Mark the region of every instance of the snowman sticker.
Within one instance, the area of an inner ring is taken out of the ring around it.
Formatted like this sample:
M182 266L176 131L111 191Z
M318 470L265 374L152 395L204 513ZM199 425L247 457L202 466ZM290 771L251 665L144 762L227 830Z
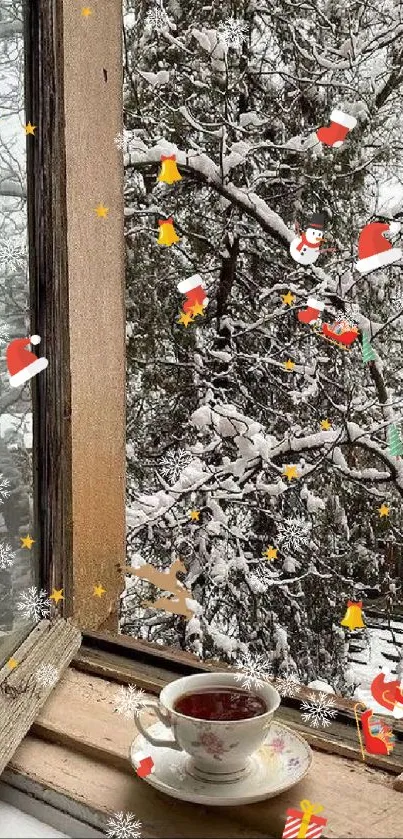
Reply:
M293 259L300 264L305 265L309 265L313 264L317 261L320 251L320 245L324 237L324 214L314 213L308 223L307 232L300 232L298 236L290 243L290 253Z

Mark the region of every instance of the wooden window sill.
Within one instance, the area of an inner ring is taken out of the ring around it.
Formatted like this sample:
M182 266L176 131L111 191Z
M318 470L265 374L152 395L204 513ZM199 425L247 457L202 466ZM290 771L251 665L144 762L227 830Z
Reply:
M76 668L105 679L125 684L133 683L144 690L157 695L165 685L174 679L197 672L214 672L232 670L222 662L202 662L192 654L160 646L156 646L129 637L111 636L106 633L96 633L86 632L82 644L72 663ZM313 691L302 685L297 699L284 698L276 717L283 723L300 732L313 748L363 762L359 746L354 715L354 701L337 696L332 696L338 713L330 728L313 729L301 720L300 703L311 696ZM401 775L403 768L403 721L393 720L393 726L397 739L394 750L389 756L379 755L366 755L366 765L389 772L395 775ZM396 779L395 783L402 786L403 782ZM385 721L391 723L391 718L386 717Z
M177 837L181 839L230 839L264 837L281 837L287 808L306 798L322 803L328 823L325 837L357 837L392 839L403 822L403 795L393 788L394 776L347 758L316 750L310 774L298 786L280 796L254 805L226 808L213 808L181 802L158 793L136 776L128 758L129 748L136 733L135 723L114 712L117 683L69 668L47 701L29 734L17 749L2 778L5 783L46 801L58 802L58 807L93 828L102 830L109 815L119 811L133 813L142 821L142 837Z

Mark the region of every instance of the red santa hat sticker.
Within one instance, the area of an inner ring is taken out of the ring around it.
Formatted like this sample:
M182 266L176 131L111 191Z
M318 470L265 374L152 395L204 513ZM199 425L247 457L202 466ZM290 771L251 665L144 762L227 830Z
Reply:
M41 338L37 334L30 337L18 338L11 341L7 348L6 355L10 386L16 388L21 386L48 366L48 360L44 357L39 358L27 348L29 344L34 346L39 345Z
M391 264L402 258L402 250L393 246L390 242L385 239L385 235L394 236L400 231L400 224L397 222L388 222L374 221L365 226L361 232L359 237L358 248L359 259L354 268L362 274L367 274Z

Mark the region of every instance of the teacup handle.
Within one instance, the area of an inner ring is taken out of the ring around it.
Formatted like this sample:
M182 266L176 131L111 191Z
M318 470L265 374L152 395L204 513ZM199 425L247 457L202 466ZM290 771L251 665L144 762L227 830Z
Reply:
M140 717L142 711L147 709L152 709L164 726L169 727L172 732L172 730L168 713L165 714L157 700L143 701L140 712L136 716L136 723L138 728L147 741L155 746L183 751L177 740L173 731L174 740L157 739L150 734L148 730L143 727Z

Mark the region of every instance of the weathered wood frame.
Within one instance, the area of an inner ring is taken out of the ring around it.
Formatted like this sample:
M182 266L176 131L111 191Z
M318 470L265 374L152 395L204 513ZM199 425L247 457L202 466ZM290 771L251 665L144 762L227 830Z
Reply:
M125 424L124 417L125 391L123 200L123 171L121 157L113 141L122 121L121 0L92 4L92 16L83 18L80 5L63 0L26 0L26 87L27 119L37 126L34 137L28 137L27 152L32 330L42 336L41 351L49 360L48 372L34 381L35 493L42 568L42 583L47 589L64 588L63 614L72 616L82 628L118 630L119 596L123 588L123 568L125 561ZM102 202L109 208L108 219L98 218L94 209ZM94 598L93 588L100 583L106 594Z
M55 669L60 677L81 644L81 633L72 623L59 618L52 623L46 620L40 622L15 652L15 660L19 663L11 671L7 663L0 670L0 776L16 748L27 733L54 686L52 682L44 684L37 680L38 668L49 666Z
M31 299L31 330L42 337L41 351L50 361L46 375L35 378L32 383L33 401L35 514L38 525L35 536L41 559L41 584L50 590L54 585L64 590L63 610L68 613L72 592L72 531L68 525L72 517L71 474L71 408L68 329L69 307L67 279L67 238L65 157L63 137L63 98L62 31L59 0L47 3L36 0L25 0L25 88L26 118L36 125L35 137L27 137L27 178L29 261Z

